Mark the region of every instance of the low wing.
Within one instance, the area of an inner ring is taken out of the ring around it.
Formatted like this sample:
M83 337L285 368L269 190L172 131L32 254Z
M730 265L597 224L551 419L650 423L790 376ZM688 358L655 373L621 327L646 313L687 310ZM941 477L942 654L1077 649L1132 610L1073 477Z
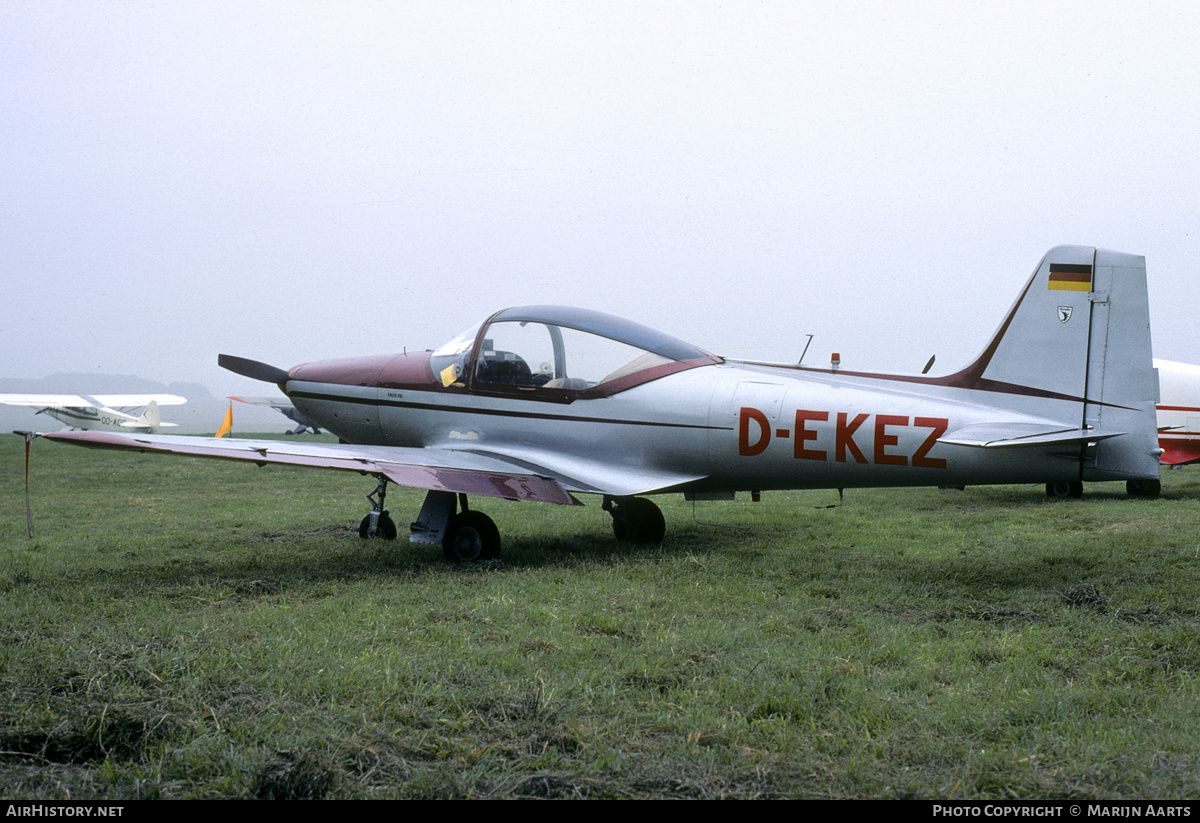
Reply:
M1030 423L1011 423L983 423L969 425L943 435L937 442L946 444L985 448L1043 447L1054 445L1077 445L1081 443L1094 442L1122 435L1125 432L1113 432Z
M133 434L92 431L42 433L45 439L89 447L249 461L262 466L269 463L380 474L402 486L513 499L580 505L571 492L629 495L664 491L701 478L639 467L618 467L607 463L550 452L532 451L501 453L496 451L333 444L308 444L291 441L212 438L192 436Z
M190 436L142 435L94 431L43 433L45 439L87 447L161 453L247 461L262 465L269 463L350 471L366 474L382 474L401 486L514 499L580 505L556 480L521 470L513 463L487 455L446 450L340 444L301 444L288 441L211 438Z

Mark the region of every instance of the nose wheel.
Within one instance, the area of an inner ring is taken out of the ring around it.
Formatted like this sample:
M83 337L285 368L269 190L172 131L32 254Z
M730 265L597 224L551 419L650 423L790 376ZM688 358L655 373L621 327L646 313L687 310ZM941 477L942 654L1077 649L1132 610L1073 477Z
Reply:
M359 532L360 538L367 539L381 539L394 540L397 536L397 527L387 511L383 508L388 480L385 476L380 476L377 488L373 493L367 495L367 499L372 505L372 510L360 521Z
M392 540L396 539L398 532L395 524L387 512L383 511L378 513L372 525L372 513L365 516L360 523L359 530L359 536L363 539L370 539L374 538Z

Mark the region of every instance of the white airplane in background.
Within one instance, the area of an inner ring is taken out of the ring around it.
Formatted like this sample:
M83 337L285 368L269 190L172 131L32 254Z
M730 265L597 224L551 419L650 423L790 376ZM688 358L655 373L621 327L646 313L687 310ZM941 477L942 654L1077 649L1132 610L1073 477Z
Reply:
M434 351L311 362L289 369L221 354L218 364L244 376L274 384L306 416L340 438L338 444L88 432L44 434L48 440L84 446L352 471L373 476L378 484L359 535L396 538L398 529L383 504L388 483L428 490L425 504L410 529L412 542L440 544L448 557L464 560L494 558L501 548L495 522L466 503L469 495L580 505L576 496L600 496L618 540L658 543L666 531L662 513L647 496L674 492L708 499L731 498L736 491L862 487L1045 483L1049 494L1080 496L1084 482L1126 480L1129 493L1147 497L1159 492L1158 385L1152 362L1145 258L1092 247L1059 246L1042 258L984 351L964 369L943 376L882 374L729 360L639 324L585 309L537 306L501 310Z
M187 402L186 398L174 395L95 395L91 396L48 394L0 394L0 403L38 408L37 414L45 413L65 424L72 430L94 430L154 433L161 428L174 427L178 424L160 421L159 405L181 405ZM144 407L142 414L135 414L136 410Z
M1155 359L1154 364L1159 376L1160 386L1160 398L1157 408L1157 419L1159 431L1159 443L1163 451L1161 462L1173 467L1200 461L1200 365L1195 365Z

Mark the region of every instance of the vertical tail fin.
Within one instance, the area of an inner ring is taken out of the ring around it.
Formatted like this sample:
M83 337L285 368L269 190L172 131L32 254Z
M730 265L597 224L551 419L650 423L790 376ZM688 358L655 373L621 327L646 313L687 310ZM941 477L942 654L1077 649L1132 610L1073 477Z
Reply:
M1148 301L1144 257L1084 246L1059 246L1046 253L985 351L972 365L948 378L950 384L1054 401L1075 401L1079 416L1072 424L1121 435L1086 447L1081 457L1081 480L1142 479L1158 478L1157 431L1155 413L1158 389L1152 362Z
M146 426L151 433L161 426L161 417L157 402L152 399L146 407L142 415L136 423L137 426Z

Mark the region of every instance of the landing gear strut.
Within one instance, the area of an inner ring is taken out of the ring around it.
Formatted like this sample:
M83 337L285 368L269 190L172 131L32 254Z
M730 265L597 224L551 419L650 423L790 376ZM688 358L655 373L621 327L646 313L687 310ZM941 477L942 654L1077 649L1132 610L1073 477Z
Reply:
M418 519L410 525L410 541L415 543L440 544L446 557L454 561L469 562L495 558L499 555L501 543L498 529L490 518L481 512L469 510L467 495L431 489L427 495Z
M659 508L650 500L640 497L619 497L605 496L602 505L603 510L609 512L612 517L614 533L618 541L636 543L661 543L665 535L665 521Z
M388 479L381 474L378 478L378 485L375 491L367 496L368 501L372 503L372 511L360 521L359 532L360 538L367 539L376 538L394 540L397 536L397 529L387 510L383 509Z

